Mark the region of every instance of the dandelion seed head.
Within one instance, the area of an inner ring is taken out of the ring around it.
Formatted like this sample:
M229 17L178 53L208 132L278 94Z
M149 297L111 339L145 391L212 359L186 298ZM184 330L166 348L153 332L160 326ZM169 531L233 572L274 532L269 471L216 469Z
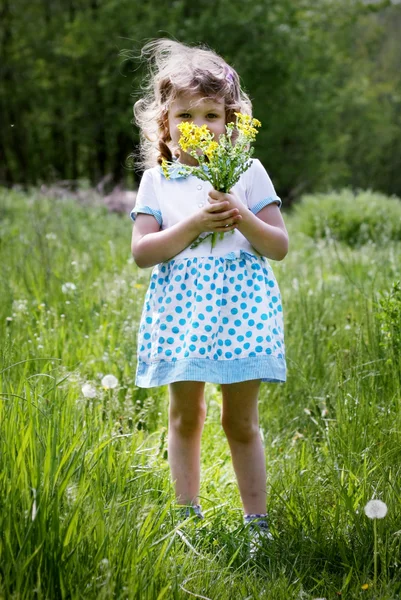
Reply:
M87 383L86 383L82 386L81 390L85 398L95 398L96 396L96 390L91 384Z
M116 388L118 384L118 380L117 379L114 375L110 374L108 374L103 377L101 381L102 385L105 389L111 389Z
M381 519L385 517L387 513L388 509L386 504L382 500L373 499L368 502L364 508L365 513L368 518L373 519Z

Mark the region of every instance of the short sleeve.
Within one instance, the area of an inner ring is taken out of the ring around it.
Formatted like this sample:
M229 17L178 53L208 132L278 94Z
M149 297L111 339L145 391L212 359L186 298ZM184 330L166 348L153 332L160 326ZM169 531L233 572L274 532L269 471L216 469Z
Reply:
M161 213L159 200L157 196L151 170L150 169L145 171L142 177L137 194L135 206L130 213L130 217L134 222L138 213L150 214L154 217L160 226L162 225L162 213Z
M282 203L275 190L272 182L269 176L260 161L253 158L252 165L246 173L249 178L247 184L247 191L246 191L248 206L251 211L256 214L266 206L272 203L276 203L280 209Z

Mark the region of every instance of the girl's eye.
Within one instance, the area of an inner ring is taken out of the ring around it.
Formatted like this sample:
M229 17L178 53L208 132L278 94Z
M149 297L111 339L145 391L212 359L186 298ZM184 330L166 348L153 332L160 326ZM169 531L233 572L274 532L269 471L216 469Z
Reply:
M186 119L191 118L191 115L188 113L183 113L178 116L181 118Z
M210 113L206 116L210 119L213 119L218 118L218 115L213 113Z

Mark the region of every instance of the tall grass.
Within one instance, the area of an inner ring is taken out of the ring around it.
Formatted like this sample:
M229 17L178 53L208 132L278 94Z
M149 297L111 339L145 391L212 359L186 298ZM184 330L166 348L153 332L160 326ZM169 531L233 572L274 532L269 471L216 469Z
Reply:
M299 232L298 215L287 215L292 250L284 261L273 265L283 296L289 373L286 385L263 385L260 401L260 423L267 456L269 511L274 543L262 550L256 562L249 559L239 496L225 438L220 425L220 396L218 386L207 385L208 415L202 442L202 502L207 518L201 523L178 524L166 455L167 389L139 390L134 384L137 327L150 271L138 271L130 256L130 221L94 206L83 207L68 201L49 201L34 193L1 192L0 198L0 328L1 342L0 389L0 598L138 599L186 598L249 599L378 598L392 600L401 596L400 559L401 444L400 373L395 282L399 277L401 245L395 241L352 248L330 238L316 241ZM362 510L370 498L381 498L388 506L388 516L378 523L378 583L373 585L373 526ZM115 389L102 389L101 378L110 372L119 382ZM94 399L83 396L82 384L89 383L97 390Z

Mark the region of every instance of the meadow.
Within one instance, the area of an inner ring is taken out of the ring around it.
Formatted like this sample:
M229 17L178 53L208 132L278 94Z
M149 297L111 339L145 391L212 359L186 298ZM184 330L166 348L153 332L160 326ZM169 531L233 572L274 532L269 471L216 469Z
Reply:
M201 523L178 521L167 460L167 388L140 389L135 386L136 334L150 270L138 270L130 254L131 225L128 216L109 214L104 207L42 197L38 190L27 193L2 189L0 193L0 342L0 598L17 600L40 599L121 599L301 600L349 598L394 600L401 597L400 553L401 547L401 374L400 201L362 192L357 200L350 191L306 198L294 211L283 214L290 234L290 252L283 262L272 264L282 292L286 333L288 380L285 385L263 384L260 399L260 426L267 457L269 515L274 540L253 560L249 557L239 495L221 423L219 386L207 385L208 416L203 435L201 503L206 517ZM363 509L372 498L384 501L389 509L384 519L370 520ZM104 387L104 375L114 375L117 386Z

